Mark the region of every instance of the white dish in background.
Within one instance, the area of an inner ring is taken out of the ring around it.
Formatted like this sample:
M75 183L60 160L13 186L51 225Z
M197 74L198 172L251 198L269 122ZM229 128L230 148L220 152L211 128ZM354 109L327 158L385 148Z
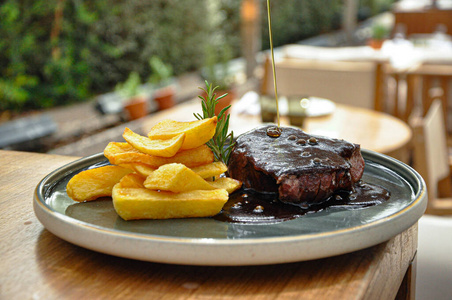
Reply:
M336 106L335 103L330 100L322 98L312 97L308 97L310 103L308 108L307 109L306 113L308 117L317 117L326 115L330 114L334 112Z

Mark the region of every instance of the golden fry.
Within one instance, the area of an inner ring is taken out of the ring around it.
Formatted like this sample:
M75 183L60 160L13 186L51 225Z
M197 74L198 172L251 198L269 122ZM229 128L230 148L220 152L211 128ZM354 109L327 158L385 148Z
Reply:
M135 170L133 166L134 165L129 163L127 164L118 164L118 166L123 167L129 169L133 171L135 171Z
M117 166L105 166L97 168L85 170L77 174L70 179L66 187L67 194L74 200L80 202L85 201L89 201L106 196L111 196L113 186L119 182L124 176L132 172L132 170Z
M147 189L169 191L176 193L185 192L195 190L211 190L216 188L212 186L200 176L194 172L194 171L182 164L166 164L159 168L146 178L144 185Z
M164 120L155 125L148 134L149 139L168 139L185 132L185 139L181 148L182 149L191 149L196 148L206 143L214 136L217 122L217 118L215 115L214 117L190 122L180 122L172 120Z
M148 165L140 163L133 163L132 165L131 163L131 168L137 173L141 175L146 178L147 177L153 173L156 169L156 168L151 167Z
M142 136L134 132L126 127L123 133L123 138L131 145L138 150L144 153L156 156L163 157L172 157L178 152L182 145L184 141L185 137L185 133L178 134L169 139L159 140L161 139L155 139L151 140L150 138Z
M130 173L126 175L125 175L118 183L120 187L125 188L144 188L144 184L143 184L145 179L146 178L141 175L136 173Z
M118 165L122 164L141 163L148 165L153 168L157 168L163 165L171 163L181 163L190 168L206 164L213 162L214 157L212 152L208 146L204 145L197 148L181 151L172 157L167 158L155 156L143 153L133 147L127 143L114 142L110 142L104 150L104 154L110 162L112 164Z
M219 177L222 174L227 171L227 167L224 163L220 162L215 162L191 168L192 170L206 180L210 180L215 177ZM145 177L150 175L157 169L145 164L139 163L133 163L128 165L121 165L129 168L140 174Z
M125 220L142 219L163 219L213 216L219 213L228 199L228 195L227 191L222 189L210 190L198 190L181 193L163 192L154 191L143 188L123 188L117 185L113 189L113 204L115 209L119 216Z
M227 166L222 162L218 161L212 163L192 168L192 170L203 178L205 179L209 179L213 177L217 177L227 171Z
M242 182L228 177L222 177L220 178L219 178L214 181L209 181L210 185L218 189L224 189L230 194L242 187Z

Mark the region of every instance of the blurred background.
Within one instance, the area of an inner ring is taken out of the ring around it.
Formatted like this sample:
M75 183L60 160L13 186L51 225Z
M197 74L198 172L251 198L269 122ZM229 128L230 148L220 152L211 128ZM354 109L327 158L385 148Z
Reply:
M159 110L159 104L151 98L158 87L170 85L175 90L177 103L196 96L205 78L221 86L234 85L239 86L258 77L259 52L269 48L266 1L188 0L118 1L112 0L90 1L71 0L31 1L5 0L0 5L0 125L0 148L46 152L129 120L131 116L123 113L124 99L139 93L148 95L147 113ZM275 47L298 42L343 29L348 25L344 21L348 4L353 15L352 22L361 22L391 9L392 0L366 0L352 1L330 0L278 0L271 3ZM337 45L346 43L353 44L365 41L365 37L361 37L361 41L324 39L322 43ZM29 121L5 125L9 121L25 118ZM64 154L88 155L76 152ZM240 64L241 59L248 62Z

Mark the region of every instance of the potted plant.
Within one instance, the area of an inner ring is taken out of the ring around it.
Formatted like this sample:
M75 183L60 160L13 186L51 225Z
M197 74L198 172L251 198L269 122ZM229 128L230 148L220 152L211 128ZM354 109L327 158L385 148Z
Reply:
M131 72L128 78L125 82L116 84L115 90L124 100L123 106L130 120L138 119L147 115L147 100L145 96L140 93L140 89L141 81L139 74L136 72Z
M173 70L171 66L164 63L160 58L156 56L152 56L149 61L149 65L152 72L149 81L156 89L153 98L156 102L159 110L167 109L173 106L175 102L174 100L175 90L171 84L171 80L173 76Z
M215 114L218 115L222 109L231 104L235 97L235 91L233 85L234 81L231 73L229 64L232 57L232 50L226 42L221 45L217 46L210 44L206 45L205 60L205 65L203 77L215 87L218 87L215 91L217 97L227 93L227 95L220 100L215 107ZM207 95L201 95L205 97Z
M389 28L386 26L378 23L373 25L371 29L372 31L372 36L368 42L369 46L375 49L379 49L381 48L384 41L388 38L389 34Z

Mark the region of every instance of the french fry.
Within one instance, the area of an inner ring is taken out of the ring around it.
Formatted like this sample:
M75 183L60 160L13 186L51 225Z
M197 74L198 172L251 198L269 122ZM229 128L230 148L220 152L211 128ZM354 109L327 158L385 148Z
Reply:
M172 120L164 120L153 126L147 136L151 139L168 139L185 132L185 139L181 148L182 149L191 149L196 148L206 143L214 136L217 122L217 118L215 115L214 117L205 119L188 122L180 122Z
M227 166L222 162L218 161L210 164L203 165L196 167L192 168L192 170L203 178L205 179L209 179L213 177L217 177L227 171Z
M143 153L127 143L114 142L110 142L104 150L104 154L111 164L118 165L122 164L141 163L148 165L153 168L157 168L163 165L171 163L181 163L190 168L206 164L213 162L214 157L212 152L208 146L204 145L197 148L181 151L172 157L167 158L155 156Z
M135 171L134 166L133 168L133 164L127 163L129 164L119 164L117 165L128 169L129 169L133 171Z
M140 163L132 163L134 164L130 164L132 169L136 171L135 172L141 175L146 178L147 177L153 173L156 169L156 168L151 167L148 165Z
M111 196L113 186L119 182L124 176L132 172L132 170L117 166L105 166L97 168L85 170L77 174L70 179L66 187L67 195L74 200L79 202L95 200L100 197Z
M112 195L114 208L119 216L125 220L144 219L163 219L213 216L219 213L228 199L228 195L227 191L222 189L208 190L197 190L183 193L161 192L150 190L143 188L122 188L119 184L114 186Z
M126 175L125 175L118 183L120 187L125 188L144 188L144 185L143 185L145 178L140 174L134 173L130 173Z
M192 170L203 178L209 180L215 177L219 177L222 174L227 171L227 167L224 163L216 161L212 163L191 168ZM131 169L145 177L147 177L153 173L156 169L151 167L148 165L140 163L134 163L127 165L123 165Z
M216 188L212 186L200 176L194 172L194 171L182 164L167 164L160 167L149 176L148 176L144 182L145 187L152 190L157 190L170 191L176 193L185 192L195 190L211 190Z
M218 189L224 189L230 194L242 187L242 182L228 177L221 177L213 181L209 181L209 184L214 187Z
M144 153L156 156L163 157L172 157L178 152L182 145L184 141L185 137L185 133L178 134L169 139L155 139L151 140L150 138L142 136L134 132L126 127L123 133L123 138L131 145L136 149Z

